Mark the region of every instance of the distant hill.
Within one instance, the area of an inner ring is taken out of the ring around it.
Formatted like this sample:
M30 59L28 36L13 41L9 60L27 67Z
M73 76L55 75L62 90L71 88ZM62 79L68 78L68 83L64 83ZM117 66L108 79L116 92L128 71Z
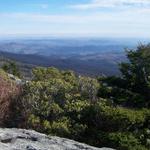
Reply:
M7 58L12 59L21 63L24 65L37 66L43 66L47 67L52 66L56 67L60 69L74 70L76 72L80 74L92 76L97 76L102 74L109 75L119 75L118 64L119 63L126 60L124 52L124 48L133 48L136 44L136 40L106 39L22 39L18 40L14 39L12 40L0 40L0 49L1 55ZM31 68L33 67L28 67Z
M7 53L1 53L0 51L0 69L4 64L12 62L15 62L17 66L21 72L21 74L22 74L24 78L28 79L31 78L31 74L32 68L37 67L35 65L27 64L20 61L18 61L12 57L10 57L8 56L7 58Z
M83 55L78 55L67 57L61 58L63 57L54 55L46 57L47 56L42 56L30 54L30 55L21 54L17 54L5 52L0 52L0 54L1 58L5 58L5 61L7 61L7 59L11 59L17 61L21 69L22 67L24 71L22 72L27 72L32 68L35 66L51 67L52 66L56 67L60 69L67 69L72 70L80 74L92 76L96 76L104 74L107 75L114 75L118 74L119 76L118 63L120 62L124 60L125 60L125 56L121 54L109 54L107 55L103 54Z
M108 39L30 39L18 40L12 39L14 40L4 40L0 41L0 51L23 54L36 54L45 56L56 55L68 56L72 55L89 54L101 53L123 52L124 48L130 48L136 46L137 44L136 40Z

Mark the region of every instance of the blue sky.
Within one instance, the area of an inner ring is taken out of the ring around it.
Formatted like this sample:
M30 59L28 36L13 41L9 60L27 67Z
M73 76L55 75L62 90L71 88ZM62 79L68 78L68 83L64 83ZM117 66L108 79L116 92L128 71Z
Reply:
M16 35L21 36L25 35L44 36L73 36L96 37L150 37L150 0L0 0L0 36L9 36Z

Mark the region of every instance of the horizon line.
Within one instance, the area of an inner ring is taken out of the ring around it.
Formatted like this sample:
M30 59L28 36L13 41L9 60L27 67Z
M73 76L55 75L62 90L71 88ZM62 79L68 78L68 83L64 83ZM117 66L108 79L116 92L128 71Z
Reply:
M106 36L91 34L81 34L83 35L75 34L65 34L59 33L61 34L0 34L0 39L13 38L55 38L59 39L64 38L106 38L110 39L108 38L113 39L111 38L118 39L118 38L125 39L147 39L147 40L149 39L150 41L150 37L142 36L115 36L109 35L111 36L107 35Z

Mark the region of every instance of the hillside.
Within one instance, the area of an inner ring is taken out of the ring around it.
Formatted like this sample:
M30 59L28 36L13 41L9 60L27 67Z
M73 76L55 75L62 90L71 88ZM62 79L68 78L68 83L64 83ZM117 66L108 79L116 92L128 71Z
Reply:
M77 74L72 71L62 70L52 67L37 67L32 70L32 75L31 80L24 82L16 82L11 75L1 70L0 75L1 84L0 91L0 111L1 115L0 122L0 127L13 128L17 128L32 129L38 132L46 134L49 136L56 136L74 140L80 142L101 148L102 147L108 147L119 150L149 150L150 146L150 93L149 95L150 87L150 45L139 45L136 49L132 49L126 52L128 60L127 62L122 62L119 67L120 67L121 76L99 76L98 78L94 78ZM7 144L11 141L6 140Z
M103 74L108 75L120 75L118 67L117 68L119 62L127 60L126 59L124 51L124 48L131 48L136 47L137 39L125 39L97 38L93 39L83 38L77 38L79 39L72 38L68 39L66 38L62 39L56 38L30 39L17 39L0 40L0 53L6 57L23 63L47 67L51 67L51 66L59 68L59 69L72 70L78 73L78 74L96 77Z
M119 53L109 54L101 54L85 55L81 55L65 56L57 55L45 56L35 55L27 54L29 55L23 54L17 54L5 52L0 52L0 55L6 58L8 58L17 61L21 64L22 62L22 67L20 68L31 68L34 66L53 67L51 66L56 67L60 69L67 70L72 70L79 74L83 75L94 76L92 77L98 76L103 74L108 75L119 75L120 73L117 66L122 60L126 60L125 56L124 55Z
M24 79L30 79L32 75L32 69L36 67L36 65L34 65L21 62L23 61L18 61L13 57L8 57L10 56L6 54L8 53L5 54L1 52L0 53L0 69L3 65L8 64L12 62L14 62L18 68L21 74Z

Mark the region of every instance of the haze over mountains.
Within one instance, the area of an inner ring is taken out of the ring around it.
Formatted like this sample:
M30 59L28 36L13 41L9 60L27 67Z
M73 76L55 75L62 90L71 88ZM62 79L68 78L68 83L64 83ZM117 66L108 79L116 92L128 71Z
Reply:
M35 39L10 39L0 40L0 54L8 58L25 63L34 65L43 66L52 66L57 67L61 69L70 69L80 74L95 76L103 74L108 75L114 75L119 74L118 67L118 63L126 60L124 50L126 48L132 48L136 47L139 41L134 39L106 39L102 38L88 39L89 38L75 39L71 38L69 39L47 38L40 39L36 38ZM146 43L146 40L141 41Z

